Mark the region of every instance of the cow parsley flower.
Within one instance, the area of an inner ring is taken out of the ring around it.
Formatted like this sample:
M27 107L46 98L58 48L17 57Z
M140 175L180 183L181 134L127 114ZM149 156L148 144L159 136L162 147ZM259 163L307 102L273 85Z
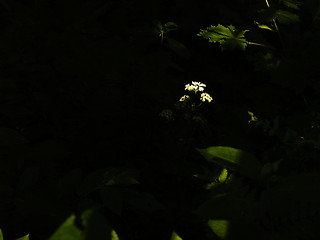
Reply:
M192 81L192 84L189 84L185 85L185 90L192 91L196 91L194 92L200 91L204 91L204 89L206 86L207 85L200 82L196 82Z
M186 95L185 95L181 97L179 101L181 102L185 101L185 100L190 98L190 96Z
M203 102L207 101L210 102L213 100L211 96L207 93L201 93L200 100Z

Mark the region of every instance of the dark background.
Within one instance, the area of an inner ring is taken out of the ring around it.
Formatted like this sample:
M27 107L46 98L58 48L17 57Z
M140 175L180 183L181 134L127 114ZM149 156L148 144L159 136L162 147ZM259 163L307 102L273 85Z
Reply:
M8 240L30 233L32 239L46 239L69 214L80 212L89 206L99 204L101 199L93 193L78 196L71 191L83 177L99 169L111 167L139 171L140 183L132 190L153 195L165 208L160 215L155 208L142 210L135 206L113 219L124 239L145 239L152 234L158 239L169 239L172 229L180 229L183 239L206 239L202 220L192 215L193 210L207 199L210 194L202 187L207 180L193 180L191 172L196 169L215 168L195 152L193 148L217 145L239 148L251 152L263 163L285 159L279 174L285 179L291 174L318 174L319 168L319 79L319 2L309 0L299 9L300 22L287 25L279 23L282 41L276 33L258 29L253 20L259 20L259 10L267 7L264 1L244 0L225 1L157 0L152 1L72 0L15 1L9 0L0 2L0 226ZM176 119L168 123L158 115L165 109L172 109L184 93L184 85L193 81L207 83L206 91L214 98L212 103L202 104L201 113L206 120L205 127L186 120L178 112ZM250 30L246 35L248 40L274 46L276 50L249 45L246 51L221 51L219 45L210 43L197 35L201 29L217 24ZM177 23L179 29L166 33L162 47L154 20ZM250 128L248 110L268 122L270 126ZM282 221L283 227L268 229L282 236L287 230L290 220L279 220L277 215L269 221ZM70 173L74 182L72 187L61 190L58 183ZM182 52L169 46L165 38L169 37L185 45ZM243 180L245 186L253 186L262 191L261 185ZM312 209L312 217L319 220L319 207ZM262 58L269 52L273 58L269 61ZM305 218L299 216L297 222L304 222ZM278 7L277 1L269 1ZM309 140L305 145L301 139ZM281 65L273 67L276 61Z

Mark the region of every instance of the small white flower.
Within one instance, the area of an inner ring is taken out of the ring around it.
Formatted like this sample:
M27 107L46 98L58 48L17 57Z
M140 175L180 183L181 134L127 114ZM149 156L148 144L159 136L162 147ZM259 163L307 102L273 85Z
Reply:
M202 87L200 86L198 90L200 91L204 91L204 87Z
M185 90L192 91L194 91L194 86L193 86L189 84L185 85Z
M195 92L199 91L203 91L206 86L207 85L200 82L194 82L193 80L191 85L189 84L185 85L185 90L191 91L195 91Z
M206 86L206 84L199 82L192 82L192 84L196 87L198 91L203 91Z
M200 100L204 102L206 101L211 102L213 100L211 96L207 93L201 93L201 95Z
M187 95L185 95L181 97L179 101L181 102L186 101L184 100L191 98Z

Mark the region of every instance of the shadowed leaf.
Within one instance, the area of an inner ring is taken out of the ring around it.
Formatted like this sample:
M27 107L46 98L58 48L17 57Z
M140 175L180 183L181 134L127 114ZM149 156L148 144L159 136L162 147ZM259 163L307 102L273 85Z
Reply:
M67 220L60 225L60 226L50 238L49 240L79 240L83 239L81 236L81 231L76 227L74 223L75 217L76 216L72 215L71 216L67 218Z
M249 153L242 150L230 147L222 146L213 146L203 149L197 149L206 160L213 162L223 167L225 167L240 173L248 177L254 178L258 178L260 174L261 170L261 164L257 161L253 155Z
M208 225L214 233L222 239L226 239L228 234L228 231L229 221L225 220L209 220L208 223Z

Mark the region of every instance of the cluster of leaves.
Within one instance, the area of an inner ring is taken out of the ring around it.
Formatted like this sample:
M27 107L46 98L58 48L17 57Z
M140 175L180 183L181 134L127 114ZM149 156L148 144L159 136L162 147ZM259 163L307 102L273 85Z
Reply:
M300 239L315 239L320 235L314 225L319 217L319 208L314 206L320 201L313 191L317 191L307 181L311 180L319 188L319 165L314 163L313 155L317 155L317 137L308 135L316 127L314 115L320 110L311 106L310 101L303 99L307 107L303 115L296 113L292 115L279 112L268 119L261 119L249 111L249 125L253 128L266 133L263 138L269 138L273 140L271 144L273 149L263 151L262 159L258 161L243 151L226 147L216 146L198 150L207 160L212 161L226 169L235 171L246 177L255 179L259 186L255 191L256 197L243 198L235 200L235 205L240 206L238 217L233 214L228 215L227 210L220 215L219 207L229 208L227 203L221 201L228 201L226 197L218 195L201 208L202 214L208 217L208 226L222 239L249 238L243 231L250 232L251 238L274 239L285 239L289 238ZM300 23L299 10L303 4L298 1L273 1L271 6L267 0L267 8L259 11L259 17L262 24L255 22L259 29L271 31L278 35L282 50L268 47L264 56L270 58L278 55L276 64L269 68L264 60L264 69L258 69L266 71L273 77L283 70L290 71L284 63L291 57L290 51L298 51L302 51L296 45L294 50L291 44L295 41L289 33L295 27L287 29L285 25L292 24L291 26ZM200 31L198 35L209 40L209 42L220 43L221 49L226 50L239 49L244 50L248 44L258 45L265 47L266 45L247 41L244 34L249 30L237 30L232 25L225 27L219 24ZM292 89L289 82L285 82L277 76L278 84L287 89ZM305 80L295 78L300 84ZM235 194L231 194L234 200L239 196ZM306 154L306 151L312 151L312 154ZM262 167L261 160L266 161ZM311 164L314 168L305 167ZM216 187L216 183L208 185ZM262 191L257 189L267 187ZM271 158L278 160L272 162ZM240 202L248 204L243 206ZM307 37L303 41L308 42ZM232 185L229 179L228 184ZM299 153L299 157L294 156ZM236 208L231 209L236 212ZM212 210L212 215L208 214ZM246 228L247 223L250 227ZM301 60L299 64L303 64ZM218 207L214 206L218 203Z
M298 23L299 21L299 17L296 13L300 8L302 4L300 1L292 0L279 0L281 1L276 1L271 5L270 6L267 0L267 8L259 11L260 15L260 19L264 22L272 23L274 21L278 21L283 24L287 24Z
M255 25L261 29L265 29L271 31L278 32L279 34L279 29L277 23L278 22L282 24L293 24L299 22L299 16L291 10L298 11L302 3L294 0L292 1L281 0L276 3L274 3L275 7L269 5L268 0L266 2L267 8L259 10L259 18L262 24L254 20ZM259 43L252 42L245 40L245 33L250 30L242 30L236 29L232 24L227 27L220 24L216 26L209 26L206 30L202 30L197 35L206 39L210 42L219 43L222 50L229 50L238 49L244 51L248 44L271 48L273 47ZM285 6L292 11L283 10L281 6Z

